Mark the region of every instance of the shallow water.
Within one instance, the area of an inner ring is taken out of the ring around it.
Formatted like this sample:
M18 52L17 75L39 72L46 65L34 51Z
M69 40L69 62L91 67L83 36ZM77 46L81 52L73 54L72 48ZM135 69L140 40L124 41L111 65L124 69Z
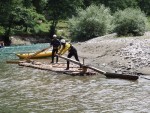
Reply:
M14 53L21 52L31 51L35 51L39 50L48 46L48 44L41 44L37 45L21 46L8 47L0 49L0 113L60 113L68 112L73 113L149 113L150 109L150 81L142 78L136 81L132 81L119 79L108 79L104 76L99 74L95 76L77 76L75 77L63 74L58 74L53 72L34 69L29 68L25 67L21 67L17 65L7 64L6 65L5 60L18 59Z

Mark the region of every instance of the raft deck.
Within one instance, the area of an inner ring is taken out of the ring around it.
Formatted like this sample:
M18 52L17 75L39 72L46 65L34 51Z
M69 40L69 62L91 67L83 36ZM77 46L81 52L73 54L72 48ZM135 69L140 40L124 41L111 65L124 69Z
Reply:
M80 76L87 75L96 75L97 73L90 69L87 69L85 72L85 70L81 68L80 69L78 65L74 64L71 64L70 62L70 66L69 70L65 70L67 66L67 64L62 62L51 64L52 63L48 64L40 62L35 62L35 61L33 62L28 62L30 63L26 62L20 62L19 65L22 66L29 67L37 69L46 70L55 72L67 74L75 76L78 75L82 75Z

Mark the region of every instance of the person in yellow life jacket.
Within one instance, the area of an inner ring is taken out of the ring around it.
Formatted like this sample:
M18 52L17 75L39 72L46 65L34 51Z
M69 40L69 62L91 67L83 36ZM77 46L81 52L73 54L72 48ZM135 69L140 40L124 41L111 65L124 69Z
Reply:
M53 35L53 38L50 44L50 46L52 46L53 47L52 52L52 59L51 63L54 63L54 58L56 53L57 55L59 48L60 50L61 45L60 41L57 39L57 35ZM58 61L58 56L56 56L56 64Z
M70 44L69 48L68 49L68 56L66 57L71 58L73 55L77 61L79 61L78 54L76 49L71 43L67 43L64 39L61 39L61 43L62 47L59 53L57 54L62 55L63 53L63 51L66 45L69 44ZM69 70L69 65L70 63L67 59L67 66L66 70ZM80 67L81 69L81 66Z

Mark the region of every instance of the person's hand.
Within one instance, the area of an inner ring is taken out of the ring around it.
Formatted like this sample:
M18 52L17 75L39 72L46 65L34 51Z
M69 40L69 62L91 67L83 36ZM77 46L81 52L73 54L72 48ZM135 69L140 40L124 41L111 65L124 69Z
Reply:
M60 53L55 54L58 56L60 56Z

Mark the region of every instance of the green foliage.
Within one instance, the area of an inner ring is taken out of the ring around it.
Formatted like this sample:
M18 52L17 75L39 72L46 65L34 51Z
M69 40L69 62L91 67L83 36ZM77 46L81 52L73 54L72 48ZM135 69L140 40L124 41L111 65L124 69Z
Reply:
M55 33L59 36L63 37L68 38L69 33L68 32L68 22L66 21L59 21L57 27L57 33Z
M33 7L32 4L32 0L23 0L22 2L24 7L28 8L32 8Z
M14 16L13 23L13 28L12 26L13 30L11 30L15 33L19 33L20 35L21 31L23 32L27 32L25 33L30 34L30 32L35 33L36 33L40 30L38 26L43 22L47 21L43 18L45 17L40 14L36 13L37 12L33 9L28 8L28 9L20 7L16 7L15 11L13 13L13 18Z
M78 16L74 17L70 19L69 20L69 28L71 36L74 40L77 40L82 41L90 39L97 36L101 36L107 33L111 32L112 28L112 23L111 25L112 18L109 8L107 8L102 5L101 6L91 5L85 10L82 9L78 10Z
M44 33L48 32L47 33L49 32L49 28L50 24L49 22L44 22L40 24L39 23L39 28L41 32L46 32Z
M121 35L142 35L147 27L147 21L145 15L138 10L137 12L132 9L124 10L124 9L129 7L136 8L138 7L147 14L150 15L150 0L0 0L0 34L7 35L7 36L15 34L36 34L43 33L51 31L52 33L56 33L61 36L68 37L69 33L75 39L81 40L85 40L89 39L93 37L100 36L105 34L111 32L114 27L112 23L112 17L108 8L105 8L110 7L112 14L116 11L118 11L115 16L113 23L115 23L116 26L114 31ZM76 16L69 20L69 27L70 33L68 30L68 23L64 21L65 20L72 17L73 15ZM94 3L97 4L104 4L107 7L102 6L94 6L96 5L89 6ZM86 10L81 9L77 11L81 7ZM123 10L125 11L119 11L117 10ZM64 20L62 22L59 20Z
M47 8L49 19L52 23L50 27L50 37L57 31L55 30L59 20L66 19L68 17L73 15L74 13L75 15L76 8L80 7L82 4L82 0L48 0Z
M142 11L143 11L147 14L150 15L150 0L137 0L139 1L138 4Z
M0 27L0 35L3 35L5 33L5 29L1 26Z
M145 14L138 9L128 8L122 11L121 10L115 13L114 16L114 21L113 21L115 25L116 26L114 30L119 36L121 35L125 36L129 35L140 36L138 35L143 35L147 28L148 24L147 18L146 18Z
M118 10L123 10L130 7L134 8L138 7L137 3L138 4L137 0L101 0L100 3L106 4L104 5L110 8L112 12L114 12Z
M12 14L16 7L18 6L22 6L21 3L23 1L19 0L0 0L0 8L1 6L0 15L0 25L4 27L7 34L9 35L9 31L12 23L13 18Z
M32 0L32 3L35 8L37 12L38 13L43 14L45 10L44 10L46 6L47 0Z
M104 4L105 6L110 8L112 12L114 12L118 10L122 10L129 7L135 7L133 8L138 7L138 0L84 0L85 7L86 6L88 6L94 3L95 4ZM142 1L144 0L140 0Z

